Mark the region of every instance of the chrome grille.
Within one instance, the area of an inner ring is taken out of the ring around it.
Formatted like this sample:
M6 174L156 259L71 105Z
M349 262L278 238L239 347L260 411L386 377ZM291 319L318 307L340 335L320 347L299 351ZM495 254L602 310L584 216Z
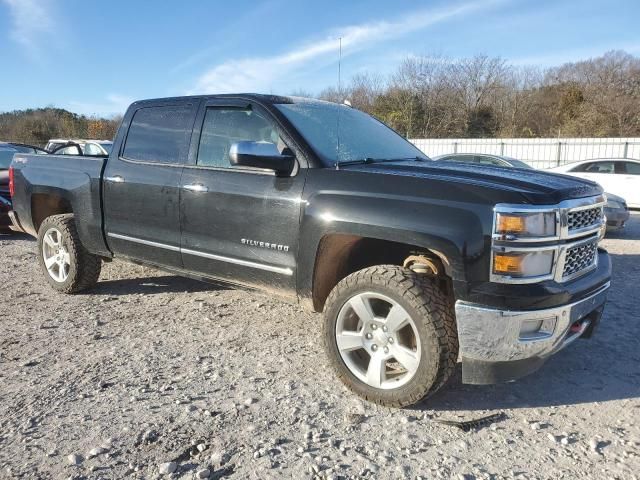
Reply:
M568 226L569 232L597 225L601 222L603 214L603 210L601 206L597 207L574 211L568 213Z
M591 267L595 264L597 251L597 241L581 245L570 248L566 253L564 268L563 273L563 278L571 277Z

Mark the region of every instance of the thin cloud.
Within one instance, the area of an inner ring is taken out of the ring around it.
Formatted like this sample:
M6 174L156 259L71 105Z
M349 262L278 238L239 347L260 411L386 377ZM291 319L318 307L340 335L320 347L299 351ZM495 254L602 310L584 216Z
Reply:
M266 12L282 8L283 0L269 0L247 10L243 15L232 22L221 26L216 29L218 37L222 40L210 46L190 55L169 70L169 73L174 74L181 71L198 65L210 58L217 52L223 51L239 37L245 35L247 27L259 22Z
M64 107L73 112L89 116L95 116L108 117L118 115L123 115L130 104L133 103L134 99L124 95L114 93L107 96L104 101L93 103L78 101L71 101Z
M302 46L279 55L268 57L231 60L212 67L198 78L193 89L187 93L219 93L245 91L261 91L270 90L273 85L293 71L309 63L337 53L340 37L342 41L343 54L348 55L371 47L383 41L403 36L449 20L455 17L463 16L501 4L505 0L481 0L438 9L422 10L405 15L395 21L386 21L348 26L334 31L325 38Z
M53 10L53 5L52 0L0 0L7 6L9 10L12 22L10 36L14 41L26 49L29 54L34 57L40 57L43 43L52 39L54 31Z
M558 66L565 63L580 61L592 57L597 57L602 56L605 52L613 50L621 50L631 54L635 54L640 53L640 44L631 43L629 44L606 44L589 47L556 51L546 54L515 58L510 63L517 66L530 66L549 67Z

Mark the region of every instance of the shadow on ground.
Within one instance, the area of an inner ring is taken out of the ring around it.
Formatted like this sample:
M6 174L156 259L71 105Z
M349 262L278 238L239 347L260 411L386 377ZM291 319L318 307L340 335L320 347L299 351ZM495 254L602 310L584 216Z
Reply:
M154 276L150 277L100 281L94 289L85 293L88 295L122 295L141 294L150 295L166 293L197 292L207 292L228 289L221 285L203 282L183 277L170 275L165 276Z
M0 240L21 240L34 241L35 243L36 239L35 238L29 235L23 233L13 232L12 231L6 232L0 231Z

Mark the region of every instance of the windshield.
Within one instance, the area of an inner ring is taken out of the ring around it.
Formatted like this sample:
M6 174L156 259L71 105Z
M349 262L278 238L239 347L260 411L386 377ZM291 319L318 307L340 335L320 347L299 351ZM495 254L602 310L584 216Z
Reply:
M358 110L342 105L325 102L302 102L294 104L277 104L276 106L296 128L324 163L329 167L339 163L369 159L412 159L418 158L429 159L422 152L394 131L376 119Z
M111 153L113 147L113 143L101 143L102 148L109 154Z
M46 147L46 150L50 151L50 152L54 150L60 146L65 144L63 143L65 142L49 142Z

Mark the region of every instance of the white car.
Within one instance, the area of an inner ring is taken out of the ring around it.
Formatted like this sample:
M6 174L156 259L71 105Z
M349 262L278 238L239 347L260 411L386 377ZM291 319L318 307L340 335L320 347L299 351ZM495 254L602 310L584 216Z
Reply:
M76 155L80 154L77 147L73 146L63 148L59 148L70 142L79 145L83 155L91 155L108 156L114 143L108 140L97 140L75 139L50 139L45 148L47 151L51 152L57 149L54 153L62 155Z
M566 174L583 178L594 181L600 184L606 192L610 192L625 199L629 207L635 209L640 209L640 161L638 160L619 158L597 158L568 164L550 169L550 171Z

